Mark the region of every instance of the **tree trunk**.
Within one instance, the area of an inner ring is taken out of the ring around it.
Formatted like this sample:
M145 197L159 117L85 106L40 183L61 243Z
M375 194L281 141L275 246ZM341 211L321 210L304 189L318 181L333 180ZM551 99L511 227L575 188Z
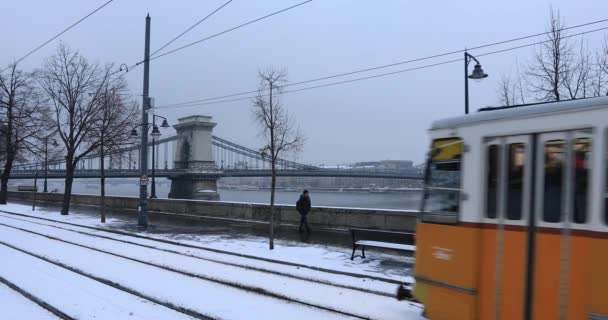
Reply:
M270 239L269 244L269 249L272 250L274 249L274 211L275 195L276 179L275 162L273 158L272 161L271 189L270 212L270 219L269 217L270 222L269 227L270 225L269 235Z
M38 173L38 169L36 166L36 169L34 181L34 191L32 205L32 211L35 211L37 196L37 190Z
M7 204L7 197L8 177L9 174L5 171L4 171L2 175L0 185L1 183L0 190L0 204Z
M8 187L8 182L12 168L14 159L15 158L11 155L7 155L7 157L2 174L1 178L0 179L0 204L7 204L8 196L7 197Z
M61 215L68 215L69 213L70 204L72 188L73 182L74 172L76 165L70 160L66 162L66 175L63 202L61 211Z
M270 221L269 226L269 249L272 250L274 249L274 203L275 197L276 175L276 167L275 169L276 161L274 139L274 131L275 127L273 109L273 83L269 82L270 91L269 98L269 113L270 117L269 121L270 125L269 127L270 135L270 143L271 165L271 196L269 217Z
M104 158L103 141L103 137L100 149L100 189L101 195L100 199L101 203L100 202L101 218L101 222L104 223L106 222L105 205L105 169Z
M9 102L6 114L7 119L6 130L4 137L4 144L5 142L4 150L6 153L6 160L3 171L0 184L0 204L6 204L7 202L8 182L17 150L13 143L13 108L14 102L9 96Z

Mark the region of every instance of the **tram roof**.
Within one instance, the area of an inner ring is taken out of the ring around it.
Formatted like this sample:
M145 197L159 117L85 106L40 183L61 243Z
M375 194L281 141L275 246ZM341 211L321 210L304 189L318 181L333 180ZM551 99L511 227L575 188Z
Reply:
M588 108L592 108L602 106L608 106L608 97L597 97L593 98L589 98L555 102L530 104L522 105L480 109L478 113L438 120L432 123L430 130L441 129L447 129L485 122L522 117L536 116L548 113L574 111Z

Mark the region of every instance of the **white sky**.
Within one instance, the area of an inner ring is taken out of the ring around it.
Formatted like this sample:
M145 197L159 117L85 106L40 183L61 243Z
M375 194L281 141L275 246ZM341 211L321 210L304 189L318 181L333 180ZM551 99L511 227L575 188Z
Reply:
M157 106L257 89L257 69L276 66L288 68L290 81L294 82L446 52L545 31L550 4L559 9L568 26L608 18L608 2L600 0L558 1L530 0L494 1L416 1L396 0L374 1L316 0L306 5L151 62L151 80L150 95L155 97ZM366 160L409 159L421 162L428 143L427 130L433 119L463 114L463 63L456 63L381 78L285 95L282 99L308 138L304 151L299 156L300 161L316 164L332 164ZM63 41L93 61L132 64L142 59L145 16L149 12L152 18L152 51L225 2L192 0L170 1L116 0L105 8L62 36ZM106 1L49 0L6 1L0 13L0 65L7 65ZM185 108L163 109L157 112L175 123L177 118L193 114L210 115L218 124L214 134L255 149L261 145L250 111L250 102L244 101ZM234 0L231 4L173 44L172 48L197 40L299 2L290 0ZM497 84L502 74L515 69L516 60L524 64L531 60L534 49L529 48L480 58L483 68L491 76L480 83L470 82L470 109L497 104ZM38 67L56 49L56 40L21 63L21 67L28 70ZM141 94L143 68L138 68L127 75L133 95ZM440 59L381 70L392 71L459 58L461 54ZM600 32L584 37L591 48L599 45L604 34ZM494 49L490 49L470 52L477 55ZM608 26L605 22L592 28Z

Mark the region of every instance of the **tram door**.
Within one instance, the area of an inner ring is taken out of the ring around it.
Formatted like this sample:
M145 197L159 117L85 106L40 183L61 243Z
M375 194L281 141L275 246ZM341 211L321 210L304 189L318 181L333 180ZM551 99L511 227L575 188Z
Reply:
M523 299L526 289L527 246L528 240L527 230L531 204L533 149L533 136L528 135L486 138L485 207L481 233L481 272L479 299L480 319L521 319L525 308Z
M537 135L534 208L535 226L532 232L534 248L533 259L529 284L532 288L530 297L531 319L585 319L585 303L588 298L584 292L586 259L586 241L577 230L584 230L588 217L590 191L592 138L590 130L577 130L571 131L541 134Z
M585 131L560 132L518 136L486 138L485 216L482 220L481 243L480 319L575 319L584 313L585 296L580 288L585 282L584 241L573 236L572 231L586 222L588 206L590 169L591 135Z

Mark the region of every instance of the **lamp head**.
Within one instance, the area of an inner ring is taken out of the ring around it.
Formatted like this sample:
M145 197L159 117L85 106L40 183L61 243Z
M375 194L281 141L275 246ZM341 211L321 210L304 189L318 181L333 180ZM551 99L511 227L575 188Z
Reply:
M132 137L137 137L138 135L137 131L136 129L132 129L130 135Z
M168 128L169 126L169 125L166 119L164 119L161 125L162 128Z
M473 72L467 77L471 78L469 79L480 80L489 76L485 73L479 63L477 63L474 68Z
M159 137L161 134L159 130L158 126L154 125L151 133L149 134L154 137Z

